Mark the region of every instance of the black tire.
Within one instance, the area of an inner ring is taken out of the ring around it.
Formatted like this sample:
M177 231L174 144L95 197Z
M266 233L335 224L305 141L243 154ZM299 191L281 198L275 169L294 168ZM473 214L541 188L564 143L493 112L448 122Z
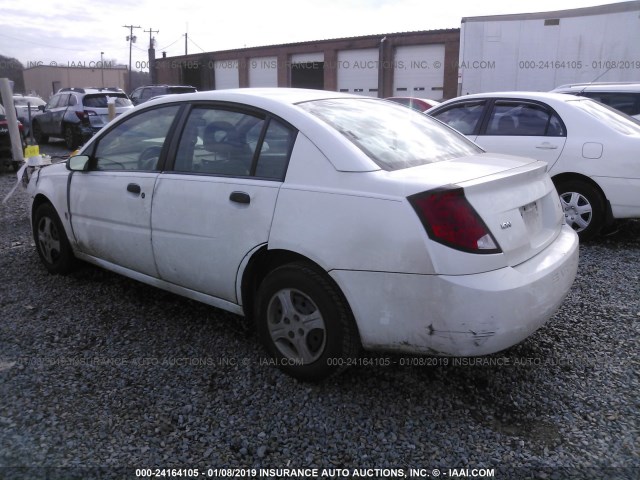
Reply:
M300 262L288 264L277 268L268 274L258 289L256 315L258 334L274 364L286 373L300 380L313 381L321 380L344 370L352 359L359 355L361 347L356 325L347 302L338 288L326 274ZM283 301L289 305L283 307Z
M80 142L78 135L75 132L73 125L67 124L64 128L63 134L66 147L70 150L73 150L79 146Z
M33 234L37 252L46 269L51 273L59 274L63 274L67 273L73 269L75 261L71 247L67 238L66 233L58 215L52 205L48 203L44 203L37 208L33 217Z
M32 121L33 137L37 144L44 144L48 142L49 138L49 136L44 134L39 124L40 123L36 121Z
M581 241L585 241L590 239L599 234L605 223L605 200L599 191L590 184L580 180L567 180L558 183L556 186L565 217L565 222L577 232Z

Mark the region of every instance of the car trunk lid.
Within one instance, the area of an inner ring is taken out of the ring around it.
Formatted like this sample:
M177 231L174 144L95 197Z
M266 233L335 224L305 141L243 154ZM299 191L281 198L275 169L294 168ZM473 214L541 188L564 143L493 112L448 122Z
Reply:
M424 185L425 180L432 185L446 185L451 189L462 188L466 199L485 224L501 251L499 255L492 252L459 252L468 257L464 268L457 266L461 262L449 261L450 255L436 253L438 273L456 274L485 271L506 266L515 266L533 257L551 243L558 235L562 226L563 216L556 190L546 170L546 163L531 159L495 154L481 154L393 172L394 177L410 185L410 196L430 189ZM435 250L449 247L436 244Z

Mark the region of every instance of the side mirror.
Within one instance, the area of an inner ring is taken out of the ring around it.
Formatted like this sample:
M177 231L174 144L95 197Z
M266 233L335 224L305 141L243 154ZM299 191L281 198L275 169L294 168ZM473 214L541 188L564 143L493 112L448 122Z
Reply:
M39 110L43 112L45 111L45 109L46 105L39 105L38 107L38 111Z
M66 163L66 169L73 171L88 171L89 169L90 157L85 155L78 155L69 158Z

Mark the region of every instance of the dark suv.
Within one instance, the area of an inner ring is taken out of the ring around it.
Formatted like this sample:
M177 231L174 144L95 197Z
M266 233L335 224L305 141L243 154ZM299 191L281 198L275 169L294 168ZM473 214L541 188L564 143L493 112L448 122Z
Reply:
M72 149L76 148L90 138L109 121L108 108L109 99L113 98L116 116L134 107L132 103L123 90L116 88L63 88L50 98L46 105L38 107L42 112L32 118L32 127L35 140L38 144L46 143L50 137L64 138L67 148Z
M136 88L131 94L130 97L134 105L146 102L152 98L163 95L173 94L192 93L197 91L196 87L190 86L164 85L149 85Z

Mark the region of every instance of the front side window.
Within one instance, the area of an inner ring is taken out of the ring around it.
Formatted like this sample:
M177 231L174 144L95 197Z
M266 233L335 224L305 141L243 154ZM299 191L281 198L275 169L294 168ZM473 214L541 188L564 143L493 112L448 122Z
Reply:
M381 168L390 171L481 153L481 149L458 133L427 116L400 105L376 99L332 99L311 101L297 104L303 109L327 123L354 144Z
M457 104L446 109L441 110L433 114L434 117L465 135L470 135L475 134L485 106L486 101L475 102L468 102Z
M171 105L142 112L121 122L102 137L99 141L93 156L95 170L133 170L152 171L157 169L164 142L169 133L171 126L180 107L176 105Z
M61 100L62 96L61 94L57 94L55 95L49 99L45 108L48 110L58 107Z
M515 101L496 101L492 109L486 128L486 135L501 136L565 136L566 134L562 123L557 115L549 109L542 105L531 103Z
M282 180L284 175L295 136L294 130L276 120L257 113L251 113L221 108L203 106L193 108L188 118L180 140L174 170L179 172L203 174L239 176L243 177L254 176L267 179Z

